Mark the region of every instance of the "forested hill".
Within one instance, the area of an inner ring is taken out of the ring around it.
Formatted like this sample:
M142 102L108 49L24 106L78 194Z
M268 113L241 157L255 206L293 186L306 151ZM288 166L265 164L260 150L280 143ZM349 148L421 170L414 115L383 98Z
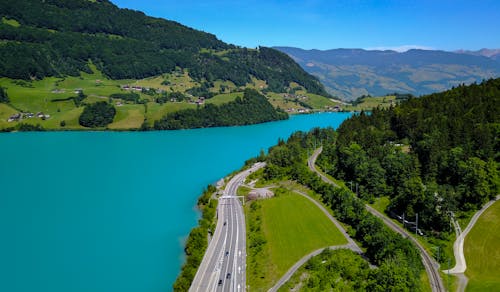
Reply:
M167 115L160 120L155 122L154 129L159 130L167 130L211 127L237 125L246 125L287 119L288 115L284 112L276 109L269 103L265 97L255 90L251 89L246 89L243 98L237 98L233 101L219 106L209 104L202 108L198 109L188 109L175 112Z
M319 81L304 71L288 56L276 50L262 47L256 50L241 48L226 44L210 34L192 29L175 22L147 16L141 12L119 8L107 0L90 1L86 0L3 0L0 9L0 76L18 79L41 79L48 76L77 76L81 71L90 73L89 63L93 63L101 71L112 79L138 79L174 71L176 66L187 70L192 78L198 81L211 81L220 80L231 81L237 86L243 86L250 82L252 77L266 81L269 91L284 92L291 82L296 82L312 93L327 95Z
M500 193L499 163L500 159L500 79L492 79L479 84L458 87L444 92L411 99L398 106L384 110L375 110L369 115L361 114L348 119L339 127L337 144L325 146L319 164L336 178L358 183L360 196L368 200L387 194L390 198L389 211L413 219L419 213L419 227L430 230L443 231L449 227L449 211L464 212L477 209L483 204Z

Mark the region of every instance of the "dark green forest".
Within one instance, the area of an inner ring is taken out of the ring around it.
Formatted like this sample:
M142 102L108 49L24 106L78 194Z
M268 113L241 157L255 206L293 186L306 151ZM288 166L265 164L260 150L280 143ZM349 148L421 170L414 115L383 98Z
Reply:
M114 117L116 113L114 106L104 101L86 105L82 113L79 118L79 124L85 127L89 127L93 128L98 127L104 127L111 123L112 123Z
M159 121L155 121L154 126L154 130L172 130L177 129L200 128L236 125L246 125L266 122L271 121L287 119L289 115L279 109L276 109L269 103L265 97L255 90L251 89L245 89L243 98L237 97L234 101L219 105L208 104L197 109L187 109L178 111L168 114Z
M198 81L211 81L218 80L231 81L238 86L242 86L251 81L252 76L268 82L268 90L276 92L284 92L291 82L297 82L312 93L328 96L324 88L316 78L308 74L287 55L273 49L263 47L253 50L226 44L210 34L192 29L175 22L147 16L141 12L119 8L106 0L96 1L74 0L4 0L0 8L0 18L18 21L19 26L0 22L0 76L18 79L41 79L48 76L77 76L82 72L90 72L89 63L93 63L101 71L112 79L139 79L171 72L177 67L187 69L191 77Z
M358 185L359 196L368 201L380 196L389 195L391 203L388 208L388 213L400 216L404 213L409 220L414 221L418 212L420 228L439 232L449 228L450 212L465 212L475 210L500 193L500 181L498 168L500 160L500 79L492 79L479 84L458 87L447 91L416 98L411 98L398 106L383 110L375 109L370 114L362 113L345 121L338 129L336 143L326 143L318 163L323 169L336 178Z

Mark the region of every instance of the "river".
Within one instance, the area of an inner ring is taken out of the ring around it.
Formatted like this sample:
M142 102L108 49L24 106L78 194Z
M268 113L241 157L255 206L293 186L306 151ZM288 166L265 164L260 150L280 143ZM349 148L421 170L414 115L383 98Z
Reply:
M240 168L246 159L258 155L260 151L276 144L278 138L286 138L293 132L299 130L306 131L314 127L336 127L345 119L349 117L350 113L323 113L308 115L292 116L289 120L249 126L157 132L48 132L8 133L0 135L1 162L0 169L0 291L19 292L31 291L48 292L170 291L183 262L183 242L192 227L196 226L198 214L195 208L196 201L205 186Z

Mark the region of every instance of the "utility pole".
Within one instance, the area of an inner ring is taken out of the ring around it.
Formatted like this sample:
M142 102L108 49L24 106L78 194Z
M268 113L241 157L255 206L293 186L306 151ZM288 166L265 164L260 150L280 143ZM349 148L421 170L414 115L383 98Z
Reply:
M353 187L353 183L354 182L350 181L350 189L352 193Z
M418 234L418 213L416 213L416 227L415 232L417 236Z
M403 212L402 220L403 226L404 229L405 227L405 213Z

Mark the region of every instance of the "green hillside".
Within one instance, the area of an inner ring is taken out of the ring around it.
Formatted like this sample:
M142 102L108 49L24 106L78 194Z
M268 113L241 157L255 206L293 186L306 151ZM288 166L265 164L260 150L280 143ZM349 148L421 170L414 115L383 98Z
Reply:
M298 89L308 94L328 96L320 82L306 72L287 55L270 48L247 49L224 43L211 34L195 30L172 21L147 16L141 12L119 8L109 1L63 0L23 0L17 1L5 0L0 7L0 86L4 88L10 99L8 110L0 111L0 128L15 128L20 121L7 122L13 111L19 113L41 113L48 115L43 120L31 118L27 119L21 114L22 122L28 124L40 124L47 129L84 129L78 122L78 117L86 104L104 100L118 107L114 123L110 128L119 129L138 128L139 115L149 127L169 113L181 109L198 107L212 96L230 94L224 102L235 100L234 92L242 92L246 88L253 88L265 93L287 93ZM125 100L119 94L136 92L139 97ZM72 97L82 91L86 98L76 103ZM323 103L328 103L328 99L324 98Z
M496 196L500 189L499 169L500 99L500 79L492 79L479 84L459 87L443 92L416 98L411 98L394 107L373 110L370 115L364 114L356 115L345 121L338 129L338 139L335 144L325 145L318 162L320 166L335 178L358 184L358 195L369 202L377 197L388 196L390 201L386 211L400 216L404 213L407 220L414 221L418 213L418 227L429 233L439 234L449 232L449 211L454 212L459 217L479 208L486 202Z

